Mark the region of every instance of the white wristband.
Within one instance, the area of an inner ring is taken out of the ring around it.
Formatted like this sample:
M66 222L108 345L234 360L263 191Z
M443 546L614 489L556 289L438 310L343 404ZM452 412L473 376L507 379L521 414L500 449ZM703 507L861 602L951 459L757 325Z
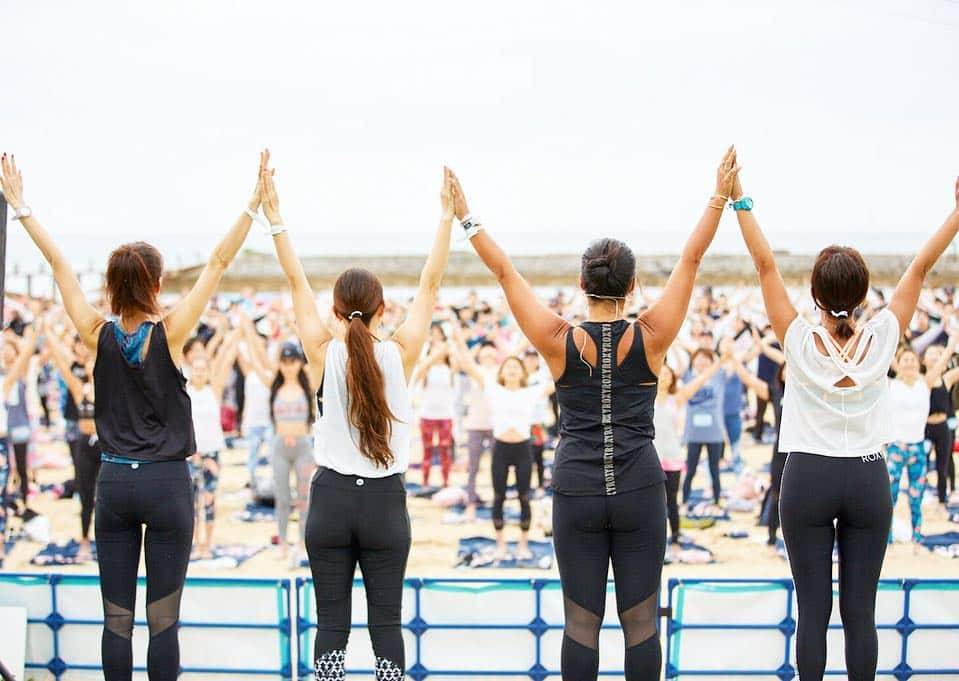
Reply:
M286 225L279 224L281 225L272 225L270 228L270 236L276 236L287 231Z
M472 239L476 235L482 230L484 229L482 223L473 223L465 232L467 239Z
M246 208L244 212L254 221L268 229L269 229L269 223L265 217L254 211L248 208Z

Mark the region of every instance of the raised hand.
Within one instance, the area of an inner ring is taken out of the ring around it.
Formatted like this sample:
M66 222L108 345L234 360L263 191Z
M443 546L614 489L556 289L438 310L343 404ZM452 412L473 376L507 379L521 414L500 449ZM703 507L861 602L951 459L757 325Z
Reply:
M269 155L269 151L265 150L260 152L260 160L257 178L257 180L254 191L248 203L249 211L256 212L261 203L262 183L261 177L264 169L268 161Z
M955 188L956 209L959 210L959 178L957 178Z
M263 211L272 226L284 224L279 209L279 201L273 177L276 170L268 167L270 155L269 149L265 149L261 154L260 177L260 192Z
M717 177L715 193L720 196L725 197L731 196L736 178L740 169L737 163L735 146L731 145L725 154L717 170Z
M464 193L458 178L453 171L447 168L452 182L452 187L454 202L454 211L457 219L461 219L470 213L467 204Z
M444 166L444 176L440 196L441 198L442 212L444 219L452 219L455 209L454 202L454 189L452 173L448 167Z
M4 153L0 159L0 166L2 166L2 173L0 173L0 187L7 202L11 207L17 210L24 206L22 176L16 165L14 156Z

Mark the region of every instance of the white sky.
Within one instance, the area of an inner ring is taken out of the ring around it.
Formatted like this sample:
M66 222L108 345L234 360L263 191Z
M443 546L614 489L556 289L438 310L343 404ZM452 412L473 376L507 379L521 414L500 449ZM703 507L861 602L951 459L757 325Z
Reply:
M303 252L426 252L439 213L438 190L443 162L458 170L475 213L515 252L576 251L591 238L608 234L627 239L639 252L676 252L711 192L715 167L725 146L734 141L740 150L745 187L774 245L812 251L835 239L875 252L907 250L935 228L952 205L952 185L959 168L959 0L780 2L389 2L19 2L0 0L3 49L0 55L0 147L16 153L25 175L27 200L81 265L104 262L109 248L125 239L144 238L160 245L172 267L202 259L242 207L255 179L258 148L272 148L285 217ZM39 260L17 224L10 224L9 263ZM734 218L726 216L716 250L741 251ZM269 249L266 237L254 234L248 245Z

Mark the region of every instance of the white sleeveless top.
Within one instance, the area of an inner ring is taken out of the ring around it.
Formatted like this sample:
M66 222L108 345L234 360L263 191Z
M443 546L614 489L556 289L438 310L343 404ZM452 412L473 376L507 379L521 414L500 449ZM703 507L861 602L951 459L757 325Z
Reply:
M655 431L654 445L665 470L682 470L686 460L686 448L682 445L680 433L680 419L682 410L674 396L669 394L662 402L655 403L653 420Z
M191 400L192 417L194 426L197 452L204 453L218 452L227 449L221 425L220 404L216 397L212 386L208 385L201 389L196 388L191 384L187 384L187 392Z
M323 415L316 431L319 436L315 458L318 464L342 474L373 478L380 478L407 471L410 455L410 428L414 418L412 405L399 348L395 343L390 341L374 343L374 354L384 376L386 400L394 416L390 445L395 460L389 468L380 468L362 454L358 447L359 434L349 421L346 374L347 348L342 341L332 340L327 350L323 384Z
M437 363L430 367L425 376L422 394L422 402L420 406L420 418L435 420L450 420L454 418L455 414L454 408L455 394L452 371L446 363Z
M921 443L925 438L925 428L929 412L930 396L930 389L921 375L911 387L901 380L895 379L890 380L890 400L891 404L890 421L890 441L910 444Z
M888 309L884 309L863 326L856 350L848 360L841 357L824 328L818 325L813 326L800 315L791 323L784 339L784 351L789 374L785 390L779 448L781 452L800 452L839 457L856 457L877 453L890 439L890 396L887 374L898 344L900 333L898 319ZM818 334L829 354L824 356L815 343ZM836 387L837 383L848 377L856 384L849 387Z
M270 426L272 422L270 410L270 388L266 386L255 371L249 371L244 380L244 411L242 420L244 431L248 432L248 428Z

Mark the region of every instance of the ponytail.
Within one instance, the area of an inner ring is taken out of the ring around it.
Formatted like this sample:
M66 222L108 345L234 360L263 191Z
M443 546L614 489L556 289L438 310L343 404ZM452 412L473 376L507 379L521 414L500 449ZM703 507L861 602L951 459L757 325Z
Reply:
M135 242L120 246L111 253L105 277L105 288L114 314L120 315L129 314L141 311L147 314L157 314L160 309L156 294L162 274L163 266L162 257L154 247L144 242Z
M346 379L349 406L348 413L350 423L359 432L359 448L362 454L378 467L387 468L393 464L395 458L390 446L394 416L387 402L384 377L374 353L373 338L364 320L373 316L374 312L359 314L353 312L347 319L346 344L347 348Z

